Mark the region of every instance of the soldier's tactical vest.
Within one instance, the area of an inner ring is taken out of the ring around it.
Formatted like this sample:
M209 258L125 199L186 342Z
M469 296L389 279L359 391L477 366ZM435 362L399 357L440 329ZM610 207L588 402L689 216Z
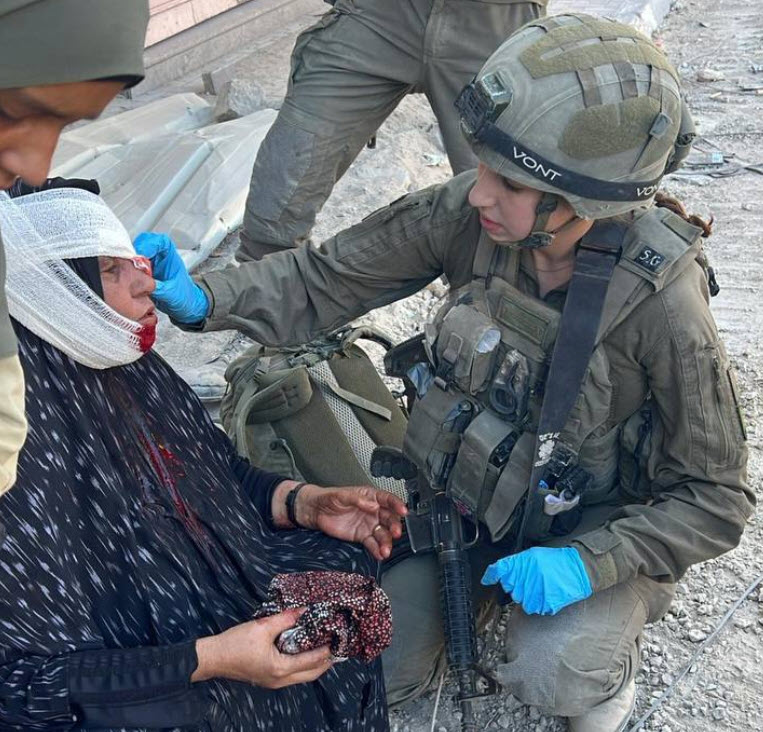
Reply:
M485 523L494 541L503 538L512 528L528 486L546 377L562 313L518 290L519 252L497 245L483 233L474 260L472 282L454 292L425 332L430 364L415 375L420 398L413 409L404 444L405 453L419 465L433 487L446 490L469 513ZM626 423L607 430L612 394L608 359L602 342L643 300L667 285L698 257L702 263L700 230L666 209L654 207L630 224L608 289L595 345L578 397L558 441L575 457L565 472L576 485L567 485L573 490L583 490L574 512L550 514L526 538L536 541L571 530L582 506L617 500L620 479L638 480L638 454L629 463L619 459L622 439L634 441L642 454L647 450L643 426L634 430ZM633 418L646 425L653 416L647 399Z

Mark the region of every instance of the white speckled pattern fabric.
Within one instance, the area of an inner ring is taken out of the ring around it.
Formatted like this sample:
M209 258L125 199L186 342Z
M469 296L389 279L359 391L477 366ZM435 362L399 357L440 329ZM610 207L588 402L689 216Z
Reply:
M17 486L3 499L2 518L8 533L0 555L0 729L136 729L325 731L368 732L388 729L380 664L350 660L334 667L315 682L273 691L223 679L191 685L188 680L195 665L194 640L249 620L266 597L269 583L276 573L330 569L374 575L377 564L361 546L338 541L316 532L270 530L257 507L263 480L250 480L252 468L235 455L226 436L212 424L197 397L157 355L150 353L132 364L102 371L83 367L21 326L16 328L26 377L29 438L20 456Z

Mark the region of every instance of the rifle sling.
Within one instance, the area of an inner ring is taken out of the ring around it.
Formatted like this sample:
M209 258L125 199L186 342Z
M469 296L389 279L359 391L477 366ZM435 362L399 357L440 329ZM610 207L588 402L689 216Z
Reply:
M524 549L524 539L530 512L535 504L534 499L546 465L576 401L594 348L609 284L628 228L622 223L604 220L597 221L581 241L576 257L575 266L568 290L546 383L533 456L533 464L520 527L517 537L516 551Z

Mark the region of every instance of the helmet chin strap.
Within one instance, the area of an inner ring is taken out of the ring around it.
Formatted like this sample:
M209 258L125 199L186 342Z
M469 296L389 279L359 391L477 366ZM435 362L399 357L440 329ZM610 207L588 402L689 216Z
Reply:
M535 210L536 218L529 235L523 239L514 243L518 248L537 249L548 247L553 241L555 232L547 232L545 229L551 216L558 206L558 196L548 192L544 192L537 205Z
M530 234L521 240L507 244L512 248L531 249L539 249L548 247L552 244L556 235L576 224L579 220L577 216L551 232L545 230L551 216L558 207L559 196L549 192L544 192L536 207L535 213L536 217Z

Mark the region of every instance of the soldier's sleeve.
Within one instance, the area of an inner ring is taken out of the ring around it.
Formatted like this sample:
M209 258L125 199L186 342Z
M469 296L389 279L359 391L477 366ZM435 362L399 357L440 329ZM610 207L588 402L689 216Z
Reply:
M16 470L18 453L22 446L26 435L26 422L24 414L24 382L22 369L17 354L16 340L9 317L4 289L5 277L5 261L1 237L0 240L0 289L0 318L0 495L12 487L16 478Z
M651 488L653 499L648 505L629 505L618 511L606 526L578 537L574 544L580 551L596 591L642 574L660 581L674 582L693 564L715 557L735 547L755 506L755 495L748 485L746 475L747 454L745 429L733 370L706 301L704 278L699 266L694 266L632 313L636 321L633 336L663 428L661 442L652 448L659 450Z
M271 345L287 345L303 343L334 329L373 309L413 294L445 272L451 282L462 280L464 273L470 273L479 230L478 217L468 203L467 197L474 180L474 172L467 172L440 186L435 186L407 196L372 214L361 222L329 239L318 248L307 246L270 255L259 261L244 263L202 276L197 280L211 298L212 310L203 330L239 329L259 342Z
M26 420L24 414L24 379L18 356L0 357L0 495L6 492L15 483L18 454L26 438ZM0 510L0 521L3 514Z

